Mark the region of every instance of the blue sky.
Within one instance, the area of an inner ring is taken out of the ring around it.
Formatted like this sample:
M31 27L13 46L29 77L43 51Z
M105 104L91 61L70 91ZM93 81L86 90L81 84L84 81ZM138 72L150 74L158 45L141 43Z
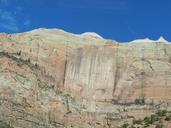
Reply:
M171 0L0 0L0 32L13 33L26 31L42 27L45 28L58 28L63 29L69 32L76 33L91 32L95 32L97 33L105 38L113 39L119 41L128 41L133 40L139 38L143 38L147 37L152 39L156 39L162 36L171 42Z

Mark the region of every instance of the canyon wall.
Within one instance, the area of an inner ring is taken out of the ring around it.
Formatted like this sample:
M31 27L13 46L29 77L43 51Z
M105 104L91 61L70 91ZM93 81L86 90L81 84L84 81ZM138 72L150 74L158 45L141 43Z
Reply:
M17 128L33 128L31 127L42 128L71 127L78 128L83 127L87 128L92 127L102 128L107 127L111 127L118 128L123 122L131 120L127 117L137 117L140 112L142 112L141 118L144 114L152 113L156 106L165 107L170 108L171 98L171 46L167 41L162 38L156 41L146 39L123 43L105 39L93 33L88 33L80 35L73 34L57 29L39 29L28 32L15 34L1 34L0 37L0 94L0 120L4 121ZM140 111L132 113L136 110Z

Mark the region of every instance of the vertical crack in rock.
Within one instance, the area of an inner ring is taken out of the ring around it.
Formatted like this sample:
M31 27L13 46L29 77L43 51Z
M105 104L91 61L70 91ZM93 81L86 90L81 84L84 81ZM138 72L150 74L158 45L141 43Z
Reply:
M167 49L166 50L167 45L165 44L164 43L163 52L164 50L164 55L167 56L168 56Z
M36 100L37 102L39 97L38 94L39 96L38 87L38 73L36 71L36 82L34 90L35 88L35 102L36 104ZM37 48L38 48L37 52L36 63L38 64L39 59L40 45L39 40L37 43Z
M66 52L66 58L65 59L64 66L63 79L63 88L65 85L66 77L67 65L68 61L67 54Z
M114 80L113 93L113 97L114 95L118 81L119 77L119 67L117 65L116 68L114 75Z
M88 84L90 90L91 81L92 77L92 75L93 71L96 59L98 52L98 48L96 47L94 47L94 49L90 56L91 56L90 66L89 71L89 75ZM93 87L94 86L91 87L92 89Z
M140 100L141 98L144 102L145 95L144 93L145 79L145 63L144 63L146 59L145 58L145 54L144 56L145 51L145 47L143 46L141 49L142 58L141 56L142 64L141 75L140 80L141 78L141 95ZM148 62L147 61L147 63L148 63ZM152 69L153 69L153 68L152 67Z
M114 82L112 94L114 97L114 95L116 88L117 85L119 80L120 74L120 66L119 59L118 55L119 57L118 52L119 52L118 49L118 44L117 46L115 56L115 60L114 58L115 62L116 67L115 65L116 69L112 72L115 72L113 73L114 77ZM114 65L114 64L113 63L113 65Z
M75 75L79 76L80 72L81 65L83 50L82 52L82 48L79 48L77 49L76 62Z

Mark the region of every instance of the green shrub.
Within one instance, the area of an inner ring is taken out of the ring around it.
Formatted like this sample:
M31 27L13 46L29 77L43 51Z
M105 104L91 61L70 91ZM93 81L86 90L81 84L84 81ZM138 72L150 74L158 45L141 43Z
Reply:
M8 124L4 122L0 121L0 128L15 128L13 127Z
M145 117L144 120L145 124L147 125L151 124L151 121L149 117Z
M167 112L167 110L158 110L160 111L156 112L156 115L161 116L159 117L166 116Z
M126 123L124 124L119 128L129 128L129 124L128 123Z
M144 97L143 99L135 99L134 103L137 105L144 105L145 103Z
M6 52L2 51L1 53L0 51L0 57L7 56L5 57L9 57L9 56L8 52Z
M118 100L114 99L112 99L112 104L118 104Z
M150 116L151 120L152 123L159 120L157 116L158 115L152 115Z
M155 116L153 115L149 117L145 117L144 119L145 125L149 125L154 123L154 122L158 120L159 119Z
M150 124L152 124L156 121L158 121L158 117L155 115L151 115L150 117L146 117L145 116L144 121L147 126Z

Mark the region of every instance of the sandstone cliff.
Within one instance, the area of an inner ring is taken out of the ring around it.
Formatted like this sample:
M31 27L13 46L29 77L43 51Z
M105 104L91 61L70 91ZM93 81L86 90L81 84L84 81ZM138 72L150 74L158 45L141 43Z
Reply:
M171 98L171 44L162 38L156 41L147 39L134 41L126 43L120 43L115 41L104 39L100 36L94 33L85 33L81 35L68 33L62 30L56 29L38 29L29 32L14 34L0 34L0 104L0 120L4 121L17 128L29 128L66 127L83 128L94 127L100 128L109 127L118 127L124 120L129 121L129 117L137 116L138 113L143 111L140 117L151 113L155 110L157 106L170 108ZM139 112L131 112L136 110Z

